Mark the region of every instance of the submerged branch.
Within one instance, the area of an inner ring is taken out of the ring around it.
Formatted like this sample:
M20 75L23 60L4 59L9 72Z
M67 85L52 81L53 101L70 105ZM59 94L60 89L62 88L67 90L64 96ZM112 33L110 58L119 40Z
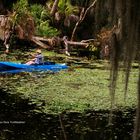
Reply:
M59 115L59 119L61 128L63 133L64 139L65 140L67 140L67 138L64 126L62 121L62 117L60 113Z

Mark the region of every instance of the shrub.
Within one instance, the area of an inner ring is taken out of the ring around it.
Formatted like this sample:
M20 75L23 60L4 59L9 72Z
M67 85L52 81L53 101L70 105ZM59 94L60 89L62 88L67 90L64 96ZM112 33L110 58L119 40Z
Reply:
M60 33L59 32L56 28L54 28L49 24L51 19L49 13L43 6L38 4L35 4L31 6L30 9L31 13L35 20L36 28L36 35L42 36L53 37L51 36L56 36Z

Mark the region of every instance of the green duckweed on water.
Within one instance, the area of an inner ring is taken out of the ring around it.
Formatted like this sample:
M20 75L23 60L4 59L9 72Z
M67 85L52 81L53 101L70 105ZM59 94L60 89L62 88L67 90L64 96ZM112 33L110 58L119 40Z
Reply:
M110 105L109 84L110 81L109 76L109 70L105 69L98 69L78 68L68 70L59 72L60 73L49 74L43 73L23 73L19 75L5 76L0 78L3 80L3 86L9 88L13 94L19 94L23 98L28 98L34 103L38 105L43 112L47 113L59 113L65 111L74 111L83 112L88 109L97 110L106 110L110 109ZM124 82L125 84L124 77L124 73L119 71L119 76L117 84L116 92L115 109L131 108L135 107L136 103L136 95L137 77L138 69L132 69L127 96L127 102L124 102Z

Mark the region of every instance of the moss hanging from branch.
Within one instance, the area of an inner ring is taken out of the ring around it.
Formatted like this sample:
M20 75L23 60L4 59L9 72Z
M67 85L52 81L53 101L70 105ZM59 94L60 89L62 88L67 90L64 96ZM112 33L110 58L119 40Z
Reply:
M130 72L131 68L131 65L133 61L136 57L137 53L139 53L140 51L140 37L139 39L140 33L140 12L138 8L140 7L140 1L138 0L133 1L131 0L127 0L122 1L120 0L116 1L112 0L109 0L108 3L109 11L110 13L109 18L109 22L113 25L119 23L117 27L118 29L119 27L119 32L114 32L116 35L116 43L113 43L112 46L114 48L120 48L118 47L124 48L120 51L123 51L123 58L124 66L126 70L126 79L125 83L126 83L125 87L125 91L126 91L124 96L128 95L126 94L128 85ZM116 55L115 56L113 55L112 67L111 72L111 80L112 78L111 85L112 89L110 90L114 100L114 90L116 86L116 82L114 84L114 80L116 81L117 79L117 74L119 66L120 56ZM133 140L138 140L140 137L139 135L140 131L140 107L140 103L139 92L140 84L138 84L138 102L135 127L134 133ZM118 54L118 49L113 49L113 54ZM125 96L126 100L128 99ZM115 78L115 79L113 78L114 76Z

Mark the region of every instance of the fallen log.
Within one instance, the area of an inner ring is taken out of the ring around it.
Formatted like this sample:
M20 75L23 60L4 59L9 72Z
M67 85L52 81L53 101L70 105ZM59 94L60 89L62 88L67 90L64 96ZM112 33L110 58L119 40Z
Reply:
M84 47L88 46L89 43L82 42L70 41L66 41L68 45L79 46L83 46ZM32 39L33 41L39 41L50 42L51 38L47 38L35 36L33 36ZM64 41L62 40L64 39L60 38L61 41ZM37 43L38 43L39 42L37 42Z
M79 46L81 46L86 48L89 44L90 43L77 42L72 41L68 41L66 42L70 45Z
M48 41L50 39L46 38L37 36L32 36L33 41L34 40L43 41Z
M31 40L32 41L41 47L45 49L50 48L50 46L40 41L41 40L37 37L32 37Z

